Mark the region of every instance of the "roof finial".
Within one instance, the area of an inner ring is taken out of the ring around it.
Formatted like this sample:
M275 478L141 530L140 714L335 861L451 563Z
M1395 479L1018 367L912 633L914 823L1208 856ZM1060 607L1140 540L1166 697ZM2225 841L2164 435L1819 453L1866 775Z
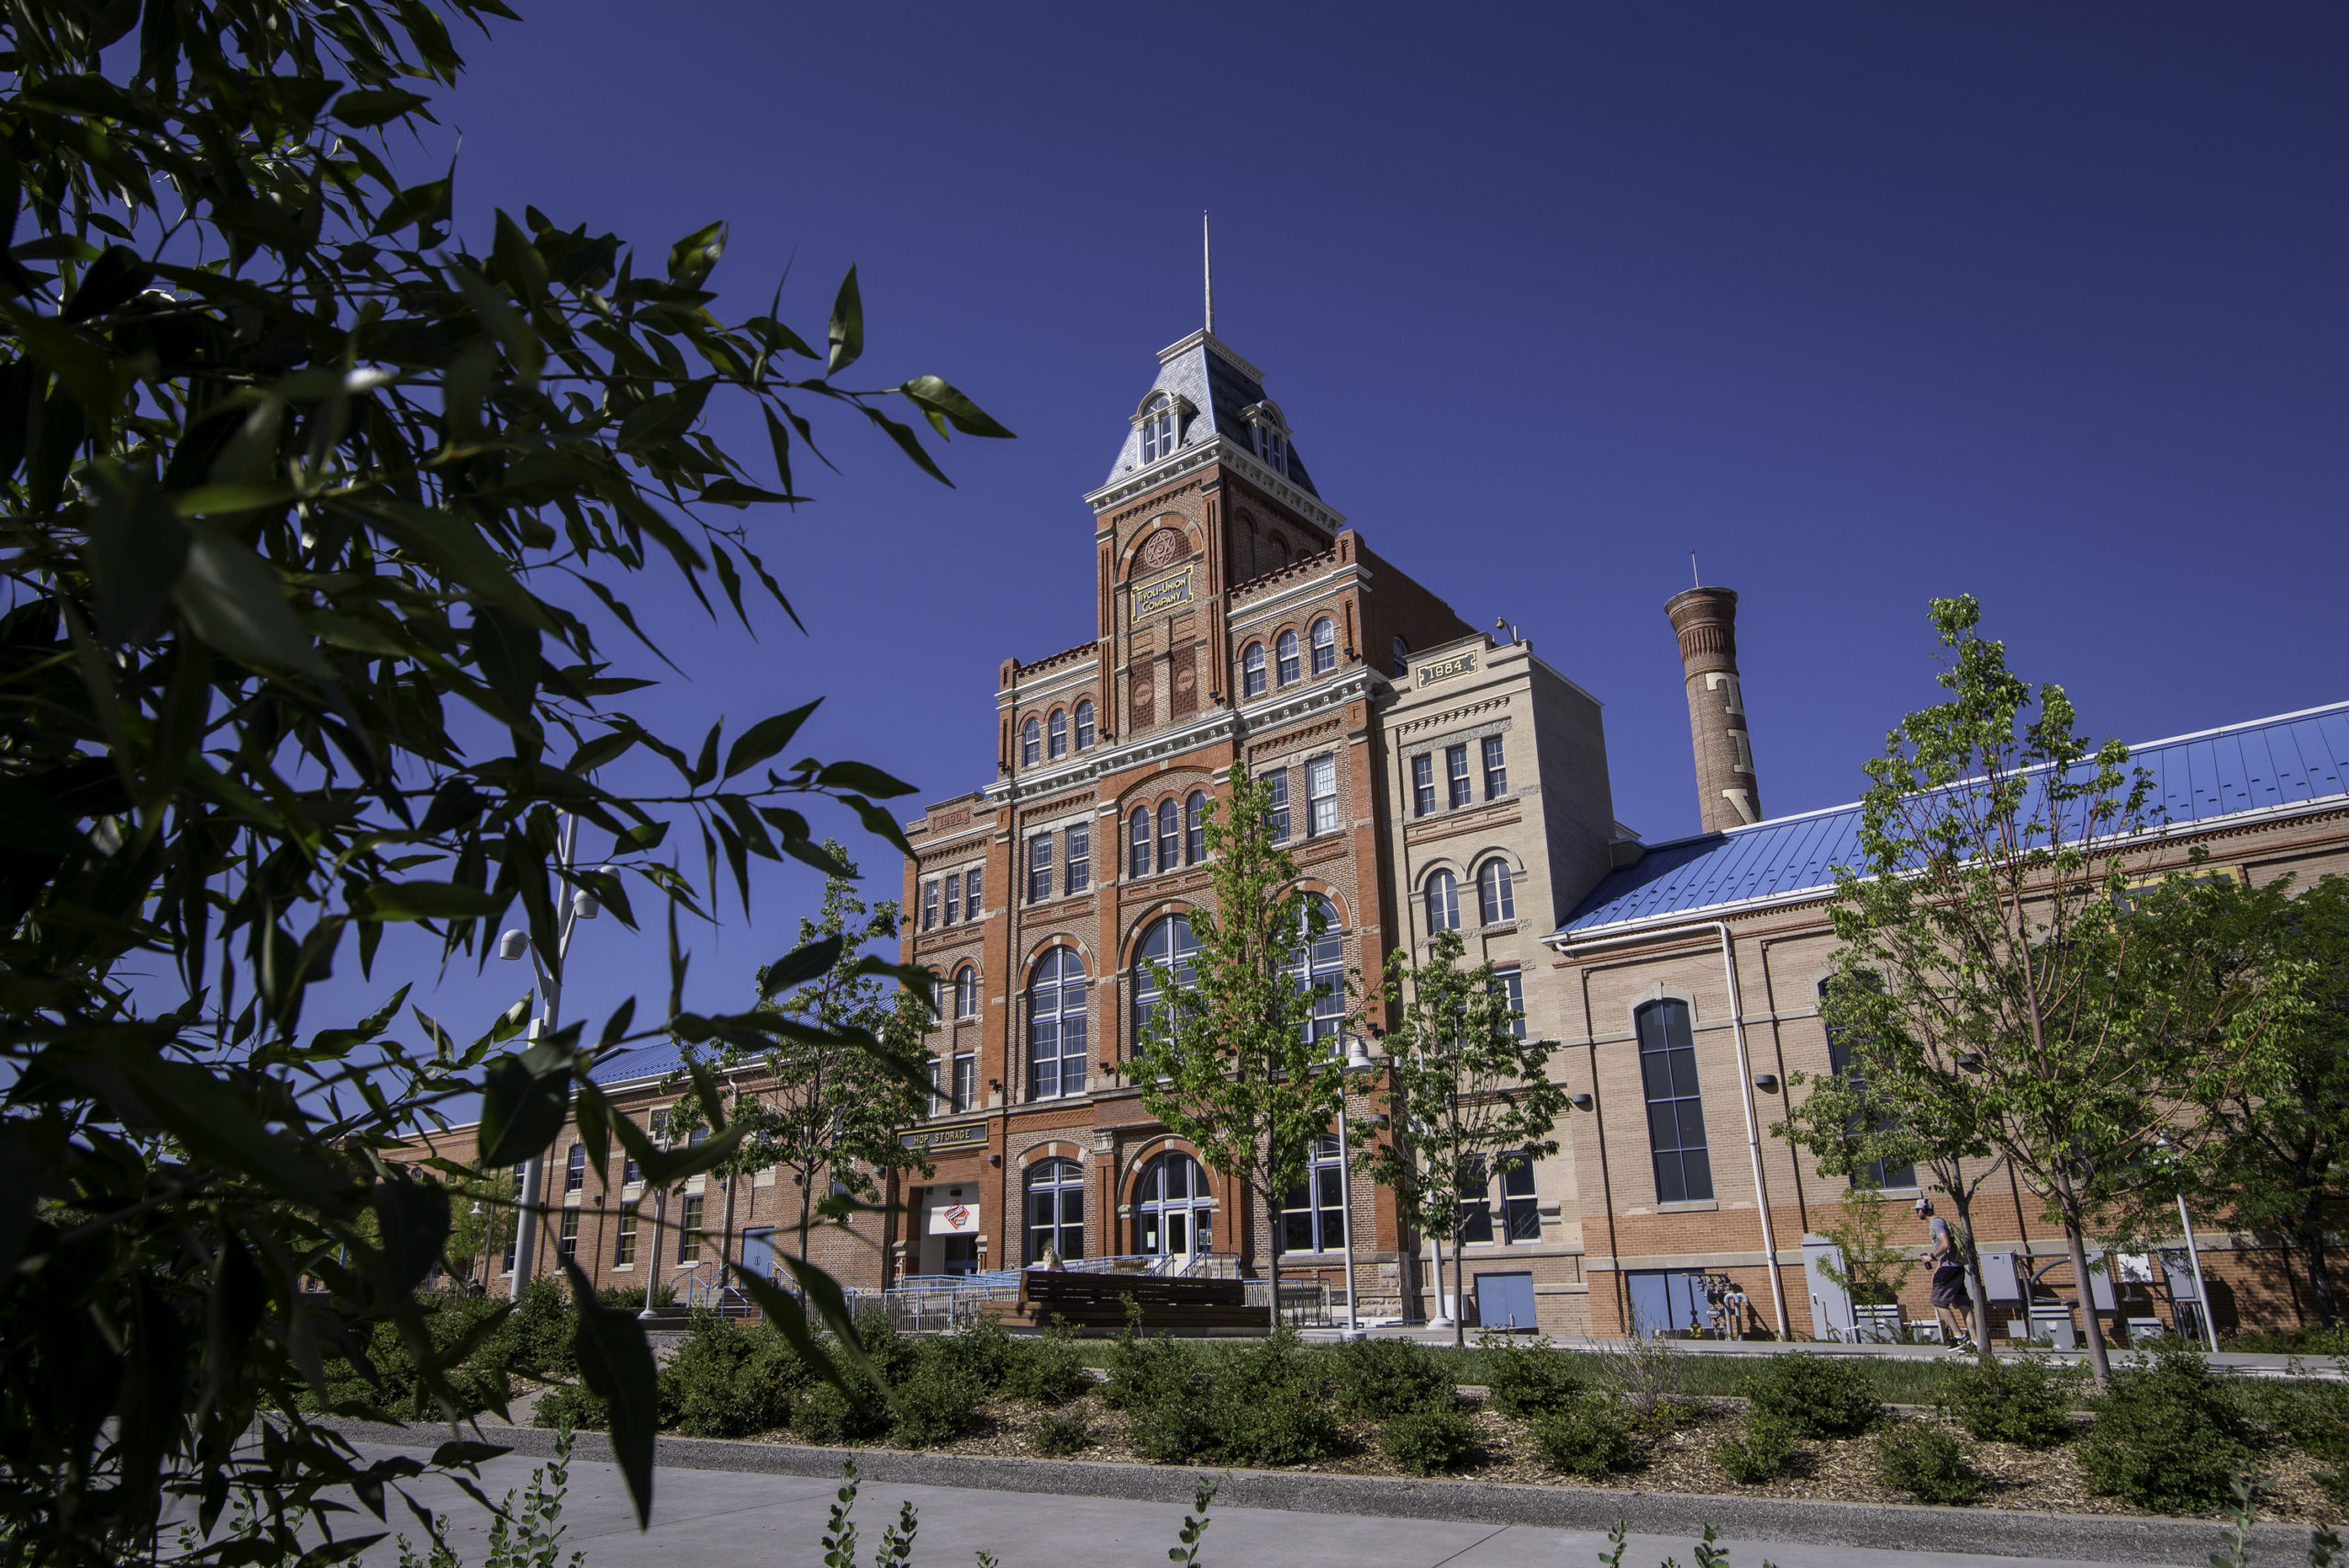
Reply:
M1698 572L1697 551L1691 550L1692 587L1702 587L1701 577Z
M1202 251L1205 308L1204 324L1206 333L1211 337L1214 332L1214 316L1212 281L1211 249L1209 242L1208 214L1203 209L1202 217Z

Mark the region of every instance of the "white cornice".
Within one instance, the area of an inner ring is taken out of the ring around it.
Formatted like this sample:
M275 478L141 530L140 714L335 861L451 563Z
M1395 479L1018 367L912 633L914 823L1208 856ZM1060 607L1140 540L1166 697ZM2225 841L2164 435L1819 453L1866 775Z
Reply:
M1215 431L1203 442L1180 448L1172 456L1141 467L1082 497L1097 514L1211 463L1219 462L1333 535L1345 528L1347 518L1286 477L1271 470L1244 447Z

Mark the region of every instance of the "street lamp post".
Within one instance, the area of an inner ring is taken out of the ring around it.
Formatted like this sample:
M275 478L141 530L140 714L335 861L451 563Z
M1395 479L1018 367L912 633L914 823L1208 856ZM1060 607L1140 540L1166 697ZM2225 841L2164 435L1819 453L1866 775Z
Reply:
M513 962L530 952L543 1006L530 1025L528 1038L533 1041L552 1036L560 1022L564 960L578 920L596 918L599 909L593 894L578 889L563 903L552 965L540 962L523 931L511 929L499 936L499 957ZM516 1257L511 1277L510 1298L519 1300L534 1267L546 1167L544 1150L525 1162L519 1199ZM575 858L578 821L575 815L568 818L558 870L568 871Z
M1340 1338L1350 1340L1363 1338L1357 1314L1354 1241L1352 1228L1352 1195L1353 1174L1347 1117L1342 1086L1338 1118L1343 1190L1341 1226L1344 1245L1347 1324ZM1357 1072L1367 1072L1375 1065L1364 1042L1359 1035L1348 1036L1343 1073L1347 1077Z

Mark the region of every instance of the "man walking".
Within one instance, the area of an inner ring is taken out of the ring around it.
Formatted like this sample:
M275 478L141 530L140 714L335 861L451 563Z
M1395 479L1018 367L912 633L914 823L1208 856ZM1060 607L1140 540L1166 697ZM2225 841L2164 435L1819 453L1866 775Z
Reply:
M1920 1195L1913 1207L1915 1214L1927 1221L1932 1274L1931 1301L1945 1340L1958 1352L1970 1352L1976 1349L1971 1334L1971 1296L1963 1254L1946 1221L1936 1216L1932 1199Z

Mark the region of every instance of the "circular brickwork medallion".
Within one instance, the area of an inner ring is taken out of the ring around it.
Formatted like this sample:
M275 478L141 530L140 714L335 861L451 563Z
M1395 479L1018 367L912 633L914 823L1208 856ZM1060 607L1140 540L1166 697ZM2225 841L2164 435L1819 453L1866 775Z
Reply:
M1180 530L1162 527L1144 542L1141 551L1141 562L1145 568L1155 569L1169 564L1186 552L1186 542Z

